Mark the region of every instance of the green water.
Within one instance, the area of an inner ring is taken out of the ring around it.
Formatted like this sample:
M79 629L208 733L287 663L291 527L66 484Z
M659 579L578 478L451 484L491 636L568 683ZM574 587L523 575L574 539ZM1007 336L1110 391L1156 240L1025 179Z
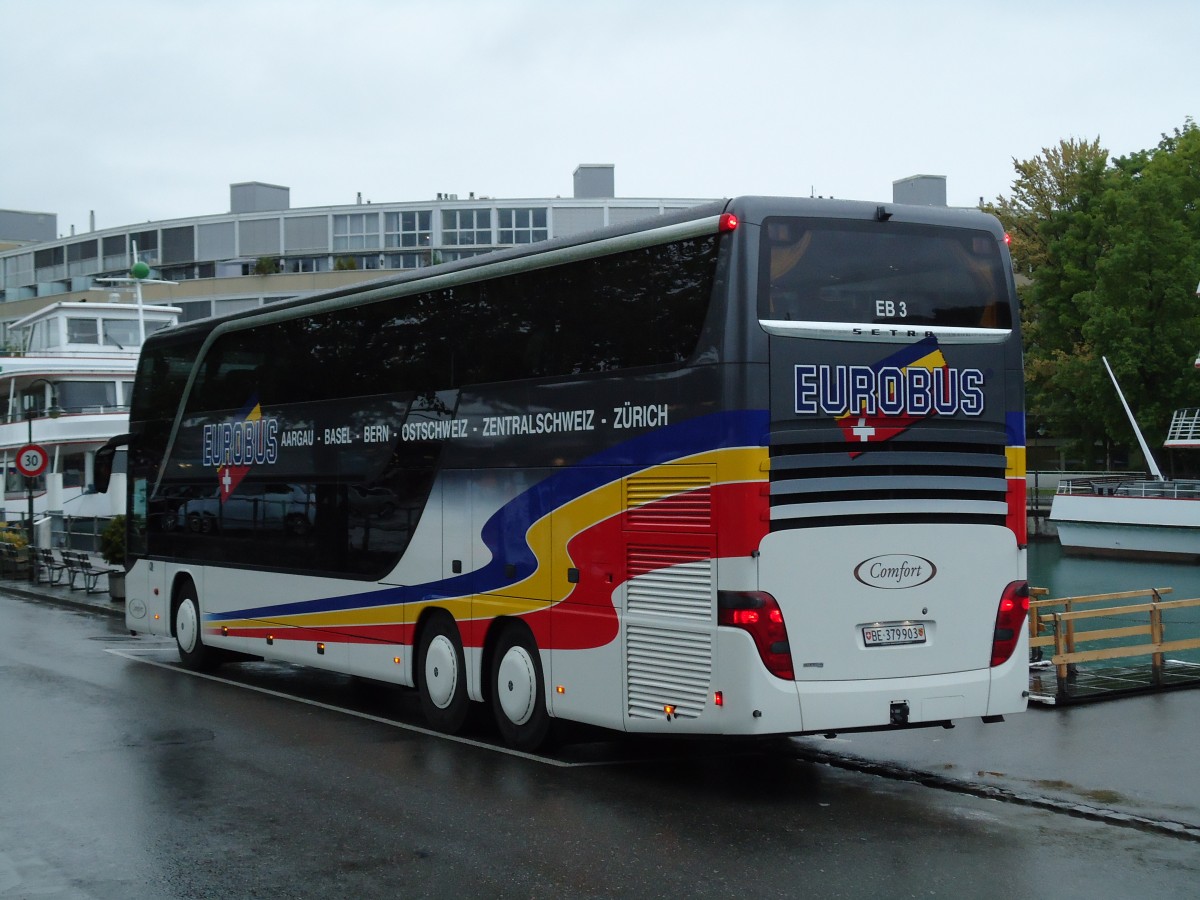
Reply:
M1172 592L1163 596L1165 601L1200 597L1200 565L1193 564L1072 557L1064 556L1057 540L1041 540L1028 544L1029 586L1049 588L1049 598L1170 587ZM1191 608L1164 611L1165 641L1200 638L1200 606ZM1091 627L1120 627L1148 622L1148 615L1124 616L1099 619ZM1173 658L1200 663L1200 650L1171 652ZM1149 598L1136 598L1132 603L1146 603Z

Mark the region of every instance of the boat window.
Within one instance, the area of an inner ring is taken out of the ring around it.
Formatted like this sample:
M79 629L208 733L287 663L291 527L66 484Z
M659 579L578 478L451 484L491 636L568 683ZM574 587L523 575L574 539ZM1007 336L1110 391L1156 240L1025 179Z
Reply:
M67 318L68 343L76 343L95 344L99 343L99 336L96 319L92 318L85 319L81 318Z
M103 319L102 324L102 345L113 346L119 349L124 349L138 346L138 330L136 321L124 319Z
M85 455L81 453L66 453L62 455L61 470L63 481L63 487L85 487Z
M56 384L58 406L66 412L100 412L106 409L112 409L117 405L116 396L116 383L112 381L61 381Z

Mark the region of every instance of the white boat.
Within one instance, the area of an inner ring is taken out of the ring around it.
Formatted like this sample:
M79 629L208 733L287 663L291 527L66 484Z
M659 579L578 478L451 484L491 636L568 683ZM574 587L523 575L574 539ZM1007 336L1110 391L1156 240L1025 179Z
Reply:
M0 421L0 448L5 474L3 520L12 523L28 519L31 502L34 520L44 524L49 516L104 517L123 512L124 491L97 494L92 489L95 451L110 438L127 430L128 408L142 336L177 323L180 309L166 306L143 306L133 303L58 302L19 320L9 327L9 346L0 351L0 395L5 413ZM32 444L45 450L46 471L29 479L23 473L19 451Z
M1051 508L1050 519L1056 527L1064 552L1075 555L1108 556L1200 562L1200 480L1163 478L1130 414L1136 432L1152 474L1075 479L1060 482ZM1168 448L1200 447L1200 408L1175 410L1164 446Z

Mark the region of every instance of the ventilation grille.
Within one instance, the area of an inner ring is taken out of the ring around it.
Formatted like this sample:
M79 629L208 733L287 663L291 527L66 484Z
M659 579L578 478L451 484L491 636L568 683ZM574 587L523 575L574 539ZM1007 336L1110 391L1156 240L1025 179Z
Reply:
M640 719L665 718L667 707L672 707L677 718L697 718L706 706L711 680L712 658L711 634L630 624L626 632L628 717Z
M669 616L707 623L712 616L713 602L713 564L708 551L702 548L630 547L627 552L627 569L630 580L627 585L626 600L629 613Z
M1007 512L1005 443L1002 429L996 434L981 433L982 440L948 442L930 441L891 441L874 446L852 459L845 443L771 443L771 531L870 523L948 523L1005 525Z
M712 522L712 500L711 496L712 468L704 466L669 466L625 479L625 507L628 511L627 521L628 527L641 530L675 531L682 530L710 530Z

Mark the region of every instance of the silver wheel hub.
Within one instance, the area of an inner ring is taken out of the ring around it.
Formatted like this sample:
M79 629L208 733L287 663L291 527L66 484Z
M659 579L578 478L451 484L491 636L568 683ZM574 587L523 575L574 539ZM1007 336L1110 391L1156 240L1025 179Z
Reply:
M438 709L446 709L451 703L454 697L459 678L457 653L453 642L444 635L437 635L430 643L427 650L424 669L424 685L429 698Z
M500 706L506 718L515 725L525 725L533 714L536 700L537 680L534 662L526 648L517 646L510 648L505 654L498 667L496 690Z
M190 598L183 601L177 611L176 626L176 636L179 647L186 653L194 651L197 644L199 625L195 603Z

